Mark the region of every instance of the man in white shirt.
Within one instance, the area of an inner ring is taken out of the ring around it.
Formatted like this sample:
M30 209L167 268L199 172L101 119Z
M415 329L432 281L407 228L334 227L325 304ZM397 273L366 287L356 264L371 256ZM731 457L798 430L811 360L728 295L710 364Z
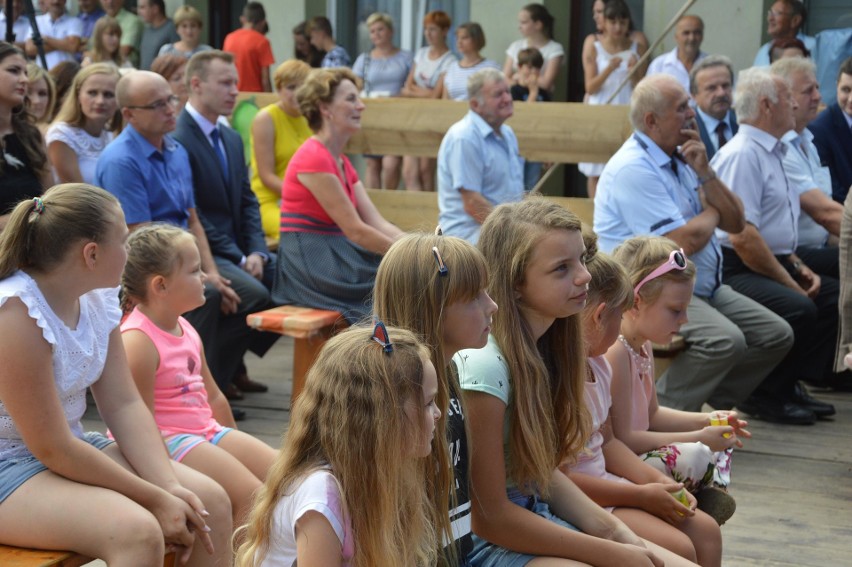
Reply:
M753 62L754 66L769 66L771 62L770 57L771 44L776 40L797 38L802 41L809 52L813 55L816 45L816 38L806 35L800 31L804 25L807 14L804 4L799 0L776 0L767 14L767 32L772 39L760 47Z
M817 115L821 99L818 83L815 76L816 67L812 60L803 58L785 58L777 61L770 67L770 72L790 82L792 94L798 105L794 113L796 123L795 129L790 131L781 139L789 145L783 164L787 179L799 195L801 208L798 227L799 231L798 254L802 247L816 249L823 258L826 265L818 271L837 277L838 261L838 251L836 246L828 246L829 236L839 238L843 206L832 199L832 181L828 166L822 165L817 149L813 142L813 135L807 126Z
M46 12L36 17L36 24L43 39L46 58L47 68L49 69L64 61L74 60L80 45L82 33L82 22L77 18L66 14L66 0L47 0L46 5ZM31 57L36 57L38 53L37 47L33 41L33 30L29 29L26 43L26 54ZM41 65L40 57L36 61Z
M832 366L837 337L839 283L836 277L823 273L810 256L798 254L798 221L800 209L799 195L787 180L782 162L789 147L780 139L796 125L794 113L798 106L787 81L763 68L751 68L740 73L735 96L735 106L740 122L739 132L713 157L712 165L718 176L741 198L745 211L746 227L737 234L716 230L723 252L723 281L737 291L770 309L787 321L794 330L794 343L789 353L739 408L759 419L788 424L813 424L818 417L826 417L836 413L833 406L810 397L798 380L821 382L833 375Z
M708 55L699 50L703 39L704 24L700 17L693 15L684 15L677 22L674 35L677 45L673 50L655 58L651 63L646 75L651 75L663 73L673 76L683 87L685 91L690 92L690 73L694 64Z

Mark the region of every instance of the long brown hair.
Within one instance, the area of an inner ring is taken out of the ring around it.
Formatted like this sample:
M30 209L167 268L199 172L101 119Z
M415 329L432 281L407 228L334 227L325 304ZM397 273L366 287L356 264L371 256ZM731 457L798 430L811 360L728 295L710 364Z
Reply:
M487 269L484 257L474 246L459 238L424 234L409 234L396 241L384 256L377 272L373 295L373 308L377 318L390 324L408 329L418 334L430 349L430 356L438 377L438 393L436 400L443 415L437 424L433 445L433 455L436 462L427 462L426 480L428 492L432 500L432 523L448 543L454 540L448 510L456 505L453 484L453 464L450 460L446 429L450 390L460 392L456 374L446 365L444 343L444 309L457 302L473 300L487 286ZM446 276L440 276L432 248L437 248L448 270ZM468 484L469 478L458 478L456 482ZM455 545L449 547L451 557L456 552Z
M278 502L292 493L306 475L328 467L338 483L345 512L351 520L354 543L353 567L434 565L437 547L421 461L403 454L421 435L422 414L415 421L408 418L406 407L414 399L421 414L427 410L422 402L423 365L430 353L411 332L391 326L386 329L394 350L388 354L372 338L373 328L353 327L335 336L325 344L307 375L305 387L293 406L289 428L279 455L268 473L264 486L256 493L244 540L237 553L236 564L242 567L256 567L268 550L273 528L273 513Z
M488 216L480 231L479 246L490 269L489 294L500 307L493 317L493 335L501 350L512 380L512 392L508 407L510 429L507 474L520 489L528 492L537 491L546 499L553 470L563 462L571 462L584 447L591 429L590 419L584 404L585 355L580 314L557 319L537 342L518 305L517 291L524 283L528 266L536 247L545 235L554 230L581 231L581 221L574 213L543 198L532 197L520 202L500 205Z
M48 162L43 139L39 130L35 125L30 114L25 110L26 102L20 107L12 109L11 120L12 130L22 145L30 166L35 172L38 178L46 171ZM11 55L20 55L26 62L26 56L21 50L12 44L0 41L0 62ZM0 152L0 175L6 166L4 152ZM46 76L46 80L51 97L55 97L55 93L52 89L52 83L50 77ZM45 114L49 117L50 107Z

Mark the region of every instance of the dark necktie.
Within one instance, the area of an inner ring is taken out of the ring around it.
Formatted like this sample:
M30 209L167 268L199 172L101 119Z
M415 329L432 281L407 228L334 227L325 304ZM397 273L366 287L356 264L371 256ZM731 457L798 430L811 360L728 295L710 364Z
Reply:
M720 149L727 143L727 139L725 136L726 123L723 122L719 122L715 130L718 140L718 148Z
M219 160L221 168L223 173L226 178L228 177L228 165L226 157L219 143L220 135L217 127L211 131L210 135L213 145L214 150Z

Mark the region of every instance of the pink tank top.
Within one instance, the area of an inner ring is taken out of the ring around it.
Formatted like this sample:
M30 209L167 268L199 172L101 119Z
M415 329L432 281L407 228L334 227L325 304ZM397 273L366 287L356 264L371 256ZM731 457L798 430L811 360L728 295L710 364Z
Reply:
M623 337L619 335L619 339L627 352L630 362L630 370L632 386L632 428L636 431L646 431L650 428L649 417L649 409L655 386L654 379L654 369L651 342L646 342L639 353L635 352Z
M223 428L213 417L201 371L201 340L195 329L182 317L178 317L183 336L176 336L158 327L138 309L134 309L121 325L121 331L139 330L150 338L158 351L160 361L156 373L154 392L154 417L163 437L179 433L189 433L208 437Z

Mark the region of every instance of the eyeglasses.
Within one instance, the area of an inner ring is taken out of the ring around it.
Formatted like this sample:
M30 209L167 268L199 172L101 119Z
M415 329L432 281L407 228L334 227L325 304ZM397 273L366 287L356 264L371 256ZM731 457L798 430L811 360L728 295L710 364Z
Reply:
M391 342L385 326L383 322L380 321L375 324L374 332L371 339L381 345L383 350L387 354L391 354L393 351L393 345Z
M438 272L440 277L446 277L448 274L448 270L437 247L432 247L432 252L438 266Z
M790 12L786 12L778 11L771 9L767 12L767 16L778 18L784 16L789 16L793 14Z
M165 99L161 99L147 105L130 105L126 107L130 109L147 110L160 111L164 110L167 106L176 107L179 102L179 97L172 95Z
M687 265L687 259L682 249L672 251L667 260L644 278L634 288L634 293L638 294L642 286L648 282L669 272L675 270L681 271L685 269Z

